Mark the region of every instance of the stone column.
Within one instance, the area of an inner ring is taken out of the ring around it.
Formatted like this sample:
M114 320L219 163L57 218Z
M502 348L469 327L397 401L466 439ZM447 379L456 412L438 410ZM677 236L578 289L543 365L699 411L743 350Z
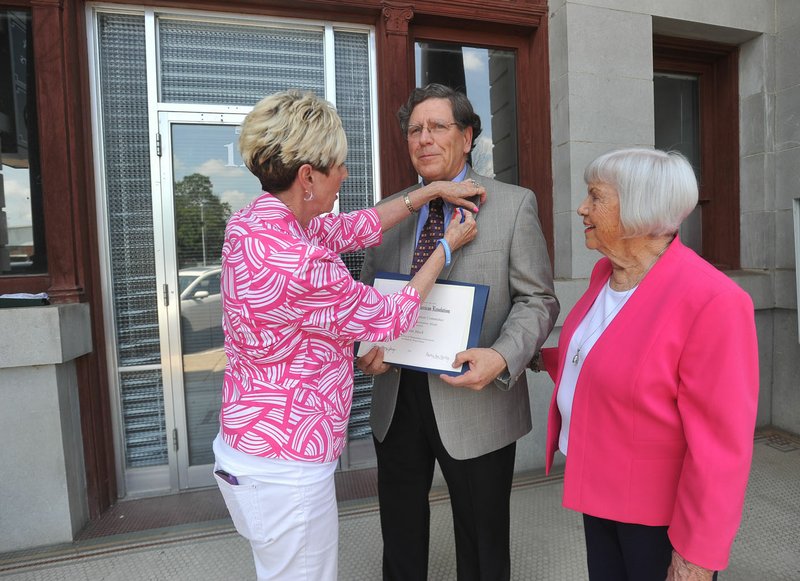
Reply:
M88 304L70 304L0 309L0 406L0 465L4 473L0 481L0 553L53 544L71 542L88 520L88 507L75 359L91 351L91 330Z
M550 35L552 136L553 153L555 239L555 273L557 278L574 279L587 277L600 255L584 248L583 228L575 213L586 193L583 177L584 167L598 155L615 148L635 146L654 146L654 112L652 78L652 25L650 15L565 2L551 4Z

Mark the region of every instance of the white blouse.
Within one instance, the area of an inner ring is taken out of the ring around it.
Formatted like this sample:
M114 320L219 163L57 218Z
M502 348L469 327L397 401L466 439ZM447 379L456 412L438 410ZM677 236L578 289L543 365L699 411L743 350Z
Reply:
M616 291L612 289L607 281L587 313L574 332L570 341L557 393L557 404L562 420L559 441L559 449L565 456L567 453L571 411L576 385L585 360L592 348L623 307L638 286L625 291Z

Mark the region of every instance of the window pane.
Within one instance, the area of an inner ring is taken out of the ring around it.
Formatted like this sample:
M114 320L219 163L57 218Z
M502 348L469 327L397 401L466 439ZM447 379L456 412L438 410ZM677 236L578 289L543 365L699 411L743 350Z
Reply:
M29 11L13 10L0 10L0 158L2 162L0 176L0 275L38 274L47 272L46 248L45 244L39 154L31 20Z
M234 125L175 123L171 125L171 151L173 174L173 204L175 220L176 250L181 291L179 300L184 403L189 463L194 466L214 463L212 443L219 430L218 420L221 403L225 357L223 341L221 292L220 288L221 258L225 227L232 212L238 211L261 194L260 183L245 166L239 154L238 139L240 128Z
M144 18L139 15L100 14L99 20L100 83L102 96L104 165L115 323L126 460L128 468L166 464L168 459L161 370L138 372L136 368L143 365L159 365L161 360L155 266L152 201L150 176Z
M471 163L478 173L509 183L518 184L518 165L515 55L514 51L472 47L446 43L421 42L415 44L416 82L418 87L433 83L440 83L465 92L481 119L482 132L473 149Z
M343 182L340 194L340 211L347 212L372 206L375 198L375 184L373 179L370 87L368 35L364 33L336 31L335 36L336 102L338 112L342 119L348 142L348 154L346 162L349 173L348 179ZM369 412L371 399L372 379L354 367L354 384L352 410L347 434L351 441L370 437ZM341 256L355 278L359 277L364 255L363 250Z
M292 88L309 90L324 96L324 39L322 30L292 30L277 28L162 19L159 23L161 89L162 101L238 105L250 106L268 94Z
M699 126L699 97L698 78L694 75L680 75L661 73L654 73L655 122L655 144L658 149L679 151L687 157L699 178L700 168Z
M125 438L125 458L128 467L142 467L167 464L167 441L165 425L163 391L161 372L157 370L138 372L129 372L123 371L120 375L120 390Z
M655 147L667 151L673 150L681 152L693 166L699 184L701 182L700 130L699 107L699 81L697 75L682 75L663 73L654 73L655 131ZM680 236L683 243L700 254L702 247L702 208L699 204L680 227Z

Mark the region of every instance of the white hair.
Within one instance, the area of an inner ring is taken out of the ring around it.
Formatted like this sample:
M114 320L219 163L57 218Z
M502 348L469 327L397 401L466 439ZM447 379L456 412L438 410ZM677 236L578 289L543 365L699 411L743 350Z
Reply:
M658 236L676 233L681 223L698 204L698 184L693 170L687 159L680 152L640 148L629 148L606 153L598 157L588 165L584 173L585 183L600 182L612 186L619 195L620 211L620 220L625 237Z

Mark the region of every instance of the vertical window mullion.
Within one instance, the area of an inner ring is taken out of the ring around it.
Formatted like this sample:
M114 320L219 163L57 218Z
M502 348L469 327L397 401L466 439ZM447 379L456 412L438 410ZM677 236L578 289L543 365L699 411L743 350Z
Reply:
M336 56L334 32L333 26L326 24L324 36L324 60L325 82L325 98L336 106L337 101L336 82Z
M372 175L374 187L373 190L373 204L377 203L381 198L381 185L380 164L379 155L380 151L377 102L378 104L376 69L376 48L374 31L370 30L368 37L368 52L370 113L371 119L371 135L373 136L372 159L373 170Z

